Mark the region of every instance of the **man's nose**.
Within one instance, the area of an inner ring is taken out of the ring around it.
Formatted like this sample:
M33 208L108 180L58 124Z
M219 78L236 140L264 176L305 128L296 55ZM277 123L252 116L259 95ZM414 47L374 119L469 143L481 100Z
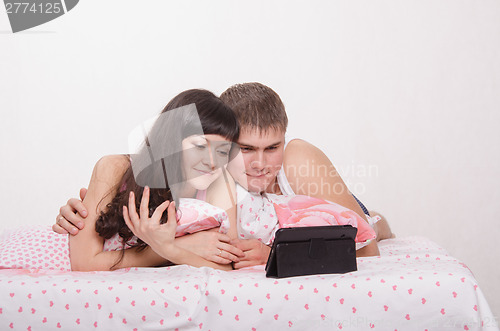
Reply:
M252 160L250 165L253 170L255 170L262 171L265 167L266 163L266 159L264 153L260 152L256 152Z

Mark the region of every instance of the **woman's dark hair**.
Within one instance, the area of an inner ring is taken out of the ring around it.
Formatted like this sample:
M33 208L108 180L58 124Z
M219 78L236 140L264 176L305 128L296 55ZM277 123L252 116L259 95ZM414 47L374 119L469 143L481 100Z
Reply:
M145 185L150 186L150 197L149 206L151 214L164 200L179 200L172 193L171 186L182 182L183 178L182 169L182 149L181 144L183 139L195 134L216 134L234 142L239 138L239 126L235 113L216 96L212 92L201 89L192 89L183 92L172 99L163 110L153 125L141 148L137 154L130 155L131 163L119 183L108 194L115 194L112 200L101 213L95 225L96 232L105 239L109 239L117 233L122 238L123 248L137 247L141 250L147 247L146 243L139 239L137 244L132 245L128 243L132 238L133 234L124 221L122 209L124 205L128 206L129 193L133 191L136 198L136 207L139 207ZM124 250L114 267L123 260ZM166 211L162 218L161 223L166 222Z

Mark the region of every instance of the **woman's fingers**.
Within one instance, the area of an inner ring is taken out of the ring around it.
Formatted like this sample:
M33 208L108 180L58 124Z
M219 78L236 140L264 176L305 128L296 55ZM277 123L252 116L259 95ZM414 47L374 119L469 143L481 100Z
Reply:
M246 254L240 249L230 244L231 238L225 234L219 233L214 233L216 236L217 243L216 241L215 248L218 250L213 258L211 258L212 261L217 263L226 264L233 262L239 262L241 257L242 259Z
M216 250L213 255L209 256L209 259L214 262L222 264L228 264L232 262L240 262L240 258L242 258L245 256L244 252L240 249L226 242L230 240L226 235L222 234L218 234L218 241L215 246Z
M137 213L135 202L135 195L133 191L131 191L129 195L129 205L128 207L129 213L128 213L132 222L137 223L139 222L139 216Z
M220 264L229 264L233 262L234 261L216 255L210 260L213 262Z
M229 243L231 240L231 238L225 234L221 233L218 232L217 235L217 239L222 242Z
M223 243L218 244L218 248L222 250L222 254L221 255L225 258L230 260L234 262L239 262L239 258L241 258L245 255L243 251L229 244Z
M166 200L156 208L151 218L160 220L163 214L169 205L170 203L170 201Z
M129 216L128 210L126 206L123 206L123 216L126 224L133 233L135 234L135 227L131 220Z
M216 246L218 246L218 248L221 248L229 253L234 255L237 256L242 257L245 255L242 249L239 248L231 244L231 238L224 234L220 233L219 232L218 237L220 244Z
M175 206L175 201L172 201L168 207L168 220L173 220L173 223L177 224L177 220Z
M150 190L148 186L145 186L144 188L142 197L140 205L140 218L143 220L147 220L149 217L149 204Z
M177 226L177 220L175 208L175 201L172 201L168 207L167 214L167 224L166 224L169 228L171 230L175 232L175 230Z
M213 262L220 264L228 264L233 262L233 260L229 258L229 253L219 248L215 248L216 250L214 253L209 256L208 255L208 260L210 260Z

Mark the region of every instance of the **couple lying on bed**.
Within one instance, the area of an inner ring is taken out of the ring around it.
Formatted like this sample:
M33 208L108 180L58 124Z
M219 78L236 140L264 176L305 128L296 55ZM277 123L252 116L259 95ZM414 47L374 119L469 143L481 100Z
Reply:
M218 98L210 92L202 90L189 90L178 95L167 105L149 133L143 148L137 155L104 157L95 166L87 192L82 192L83 203L73 198L62 209L53 228L58 233L70 232L70 254L72 270L98 270L134 266L155 266L169 263L229 269L266 263L274 233L278 227L335 224L350 224L358 227L358 241L366 246L357 250L358 256L379 255L374 233L368 224L369 216L367 210L350 193L330 162L320 150L301 140L285 141L287 119L283 104L275 92L262 84L250 83L232 86ZM192 212L205 212L204 219L188 232L215 227L211 230L201 231L182 236L185 232L179 230L189 219ZM118 251L103 251L105 241L118 236L125 249ZM330 169L325 175L312 170L297 176L293 170L305 165ZM377 233L377 240L391 236L390 230L386 227ZM325 189L325 182L333 189Z

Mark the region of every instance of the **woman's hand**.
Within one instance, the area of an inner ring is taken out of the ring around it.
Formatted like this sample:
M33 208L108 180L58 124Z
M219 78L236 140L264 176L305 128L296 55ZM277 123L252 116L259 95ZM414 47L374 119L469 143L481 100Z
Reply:
M169 256L164 256L175 252L175 248L174 241L176 232L177 222L175 208L175 202L165 201L156 208L152 216L149 218L149 205L150 189L146 186L143 193L138 214L135 205L135 193L131 191L129 197L129 207L123 206L123 214L125 222L135 236L139 238L149 245L155 252L168 260L171 260ZM168 217L166 224L160 224L160 219L168 206Z
M269 255L271 250L269 246L265 245L257 239L233 239L230 243L239 248L244 252L244 256L240 262L234 264L234 268L238 269L255 265L266 264Z
M177 223L175 208L175 202L165 201L156 208L152 216L149 218L149 199L150 191L148 187L145 187L138 214L135 205L135 194L131 192L129 198L129 207L123 206L123 212L124 218L127 225L134 234L148 244L155 253L175 264L187 264L195 267L210 266L208 267L223 269L228 267L220 266L211 262L184 248L174 243L176 231ZM164 224L160 224L160 219L168 206L167 222Z
M232 239L228 236L218 232L218 227L217 229L202 231L176 238L176 243L178 246L190 251L202 257L207 260L220 264L228 264L232 262L237 263L245 255L242 250L228 243Z

